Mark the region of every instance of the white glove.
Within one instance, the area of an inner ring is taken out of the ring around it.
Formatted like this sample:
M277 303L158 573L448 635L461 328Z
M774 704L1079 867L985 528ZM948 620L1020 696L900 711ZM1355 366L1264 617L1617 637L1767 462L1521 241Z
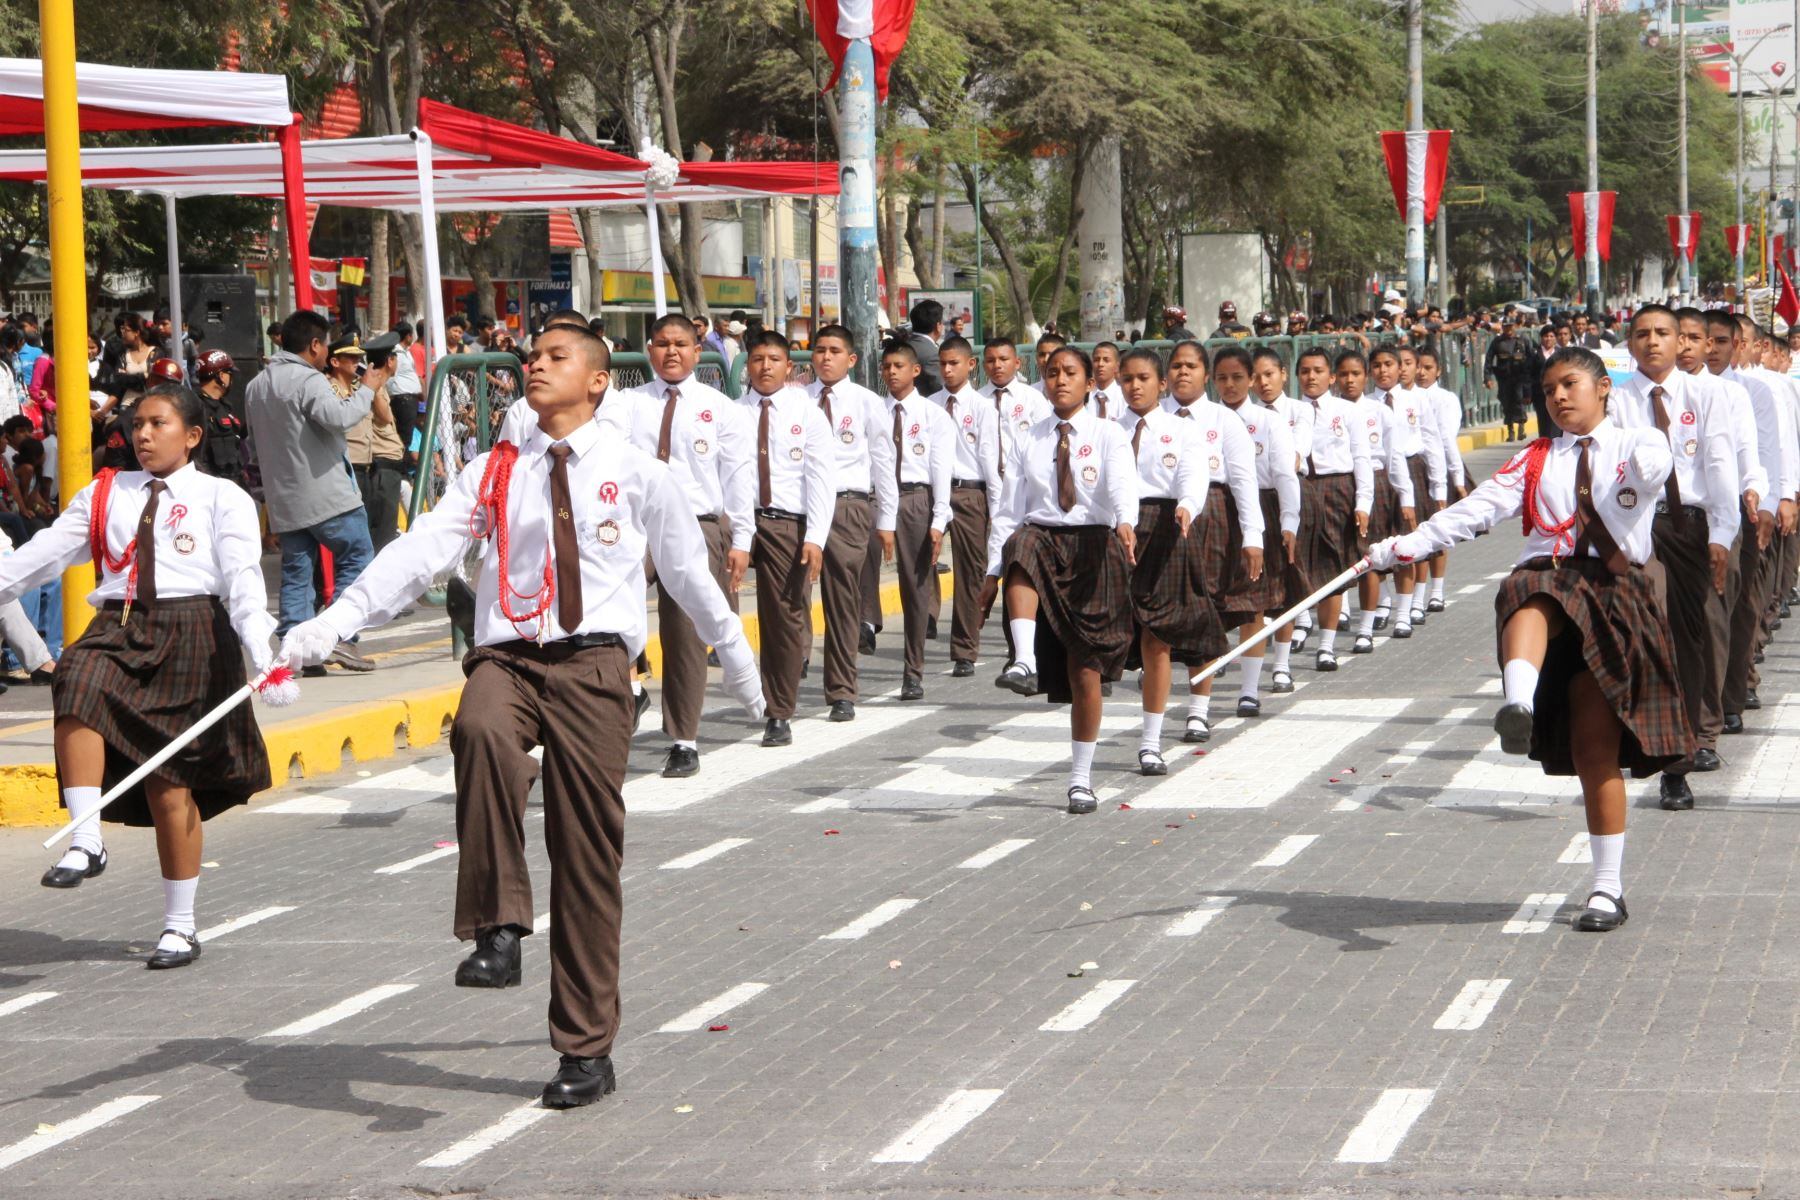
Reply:
M246 644L246 650L250 658L252 667L251 674L253 678L260 676L268 670L277 657L277 648L272 635L265 641L253 640Z
M296 669L323 663L336 648L340 639L336 631L320 618L314 618L292 628L282 642L280 656Z
M1385 571L1393 569L1397 558L1396 547L1399 537L1392 537L1369 546L1366 557L1372 571Z
M1651 480L1661 473L1664 456L1658 448L1641 444L1631 451L1629 460L1631 468L1640 480Z
M730 646L718 647L723 673L723 682L728 694L741 705L752 719L760 719L767 713L758 665L746 642L740 638Z

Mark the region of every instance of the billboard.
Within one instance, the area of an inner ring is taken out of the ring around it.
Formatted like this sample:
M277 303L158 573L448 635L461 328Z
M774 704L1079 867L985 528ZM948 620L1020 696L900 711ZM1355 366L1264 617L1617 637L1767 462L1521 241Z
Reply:
M1763 91L1778 90L1787 87L1794 68L1795 56L1794 5L1792 0L1732 0L1730 8L1730 36L1735 54L1749 54L1743 61L1740 84L1732 90Z

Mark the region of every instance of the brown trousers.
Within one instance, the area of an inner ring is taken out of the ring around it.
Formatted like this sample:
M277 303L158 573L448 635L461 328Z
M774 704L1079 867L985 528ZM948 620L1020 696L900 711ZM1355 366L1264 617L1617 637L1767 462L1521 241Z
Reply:
M986 575L990 521L986 490L974 488L952 488L952 518L949 530L952 552L953 578L953 616L951 655L953 661L975 662L979 656L982 615L976 602ZM931 591L934 596L941 592L933 577Z
M867 498L838 493L832 528L824 547L824 560L820 583L824 628L823 680L826 703L844 700L855 702L858 697L858 643L863 606L862 581L872 545L874 562L880 563L880 542L872 533L873 505ZM806 623L804 658L810 659L813 639L810 621Z
M879 632L884 626L881 598L881 575L884 562L880 539L872 534L869 540L861 568L861 621Z
M809 588L801 553L805 532L805 520L758 517L750 555L756 570L755 601L759 627L760 647L759 664L769 719L791 719L796 708L802 665L810 632Z
M696 741L708 678L707 649L690 620L659 582L657 586L658 604L658 632L661 644L663 681L660 701L663 712L663 731L677 741ZM726 556L730 548L729 526L722 520L702 520L699 524L707 544L709 566L722 591L731 597Z
M1722 708L1725 713L1742 714L1749 688L1754 686L1754 655L1763 639L1764 617L1769 608L1780 555L1779 537L1765 550L1759 549L1754 531L1747 530L1740 535L1740 588L1730 615L1729 643L1722 694Z
M524 818L528 794L541 769L528 751L543 745L542 772L546 846L551 864L551 976L549 1018L552 1046L560 1053L591 1057L609 1054L620 1022L619 979L622 863L625 812L622 794L633 720L629 654L621 647L574 648L565 643L519 642L479 648L464 661L468 684L451 733L457 796L456 825L460 848L454 929L457 937L471 941L485 928L510 925L530 933L535 917L525 849Z
M896 556L904 633L904 671L907 676L919 677L923 673L926 626L929 613L929 592L939 590L931 548L932 495L929 488L910 488L901 491L896 528Z
M1656 558L1662 568L1665 603L1675 649L1677 673L1687 715L1699 745L1713 748L1723 721L1715 721L1707 736L1706 691L1709 659L1713 656L1714 642L1710 624L1717 609L1719 621L1725 621L1724 599L1712 590L1706 519L1700 515L1688 512L1684 515L1658 514L1653 522L1653 540ZM1681 775L1691 770L1691 763L1682 761L1667 767L1668 774ZM1716 713L1720 694L1713 692L1713 706Z

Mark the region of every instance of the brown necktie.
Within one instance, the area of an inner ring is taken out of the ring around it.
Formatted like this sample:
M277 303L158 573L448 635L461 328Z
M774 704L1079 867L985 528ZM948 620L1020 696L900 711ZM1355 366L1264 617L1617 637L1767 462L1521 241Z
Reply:
M584 612L581 583L580 562L567 468L571 448L565 443L557 443L549 448L552 465L550 476L550 495L553 512L552 539L556 595L558 607L558 621L565 635L574 634L582 623Z
M1091 397L1093 404L1096 406L1097 414L1101 419L1106 419L1106 398L1104 393L1100 391L1095 391Z
M672 386L666 389L665 402L658 439L657 456L660 461L667 462L670 458L672 425L680 395L679 389Z
M997 429L1003 439L1006 426L1006 422L1003 410L1003 402L1007 389L1004 385L995 389L994 397L997 423ZM1004 440L1000 444L1000 449L998 467L998 475L1003 480L1005 476L1005 459Z
M1180 418L1192 419L1192 414L1187 406L1179 406L1175 415Z
M1056 455L1059 507L1065 512L1070 512L1076 503L1077 497L1070 462L1070 435L1073 427L1068 421L1058 422L1057 428L1059 436Z
M1598 551L1598 556L1613 575L1625 575L1629 569L1629 562L1599 515L1592 499L1592 437L1580 437L1577 444L1580 448L1575 480L1577 513L1576 520L1577 537L1572 552L1573 556L1585 556L1590 547Z
M1140 417L1134 428L1132 438L1132 448L1135 462L1138 456L1141 439L1146 423L1145 419Z
M828 425L835 429L835 421L831 406L831 398L832 390L829 385L821 389L819 397L820 406L826 418Z
M1658 431L1668 438L1672 424L1665 402L1666 390L1658 385L1651 388L1649 394L1652 402L1654 418ZM1679 487L1676 473L1672 468L1665 482L1665 495L1668 514L1675 521L1685 520L1685 513L1681 506ZM1671 438L1670 447L1672 452L1679 452Z
M769 456L769 429L772 400L766 396L760 398L760 413L758 427L758 506L766 509L772 505L772 489Z
M1310 448L1305 460L1309 477L1317 477L1317 472L1312 452ZM1316 434L1319 415L1319 405L1317 399L1312 399L1308 401L1312 406L1314 411L1313 437L1316 438Z
M902 409L901 405L896 401L893 416L893 438L895 446L895 477L897 483L903 483L902 471L905 449Z
M149 483L150 496L142 515L136 541L137 581L134 598L142 603L156 600L155 557L155 523L161 494L168 489L164 480L154 479Z

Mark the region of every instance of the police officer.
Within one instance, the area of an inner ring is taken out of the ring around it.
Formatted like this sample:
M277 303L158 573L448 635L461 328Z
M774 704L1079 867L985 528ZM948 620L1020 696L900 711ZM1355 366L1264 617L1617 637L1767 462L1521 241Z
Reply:
M1516 318L1509 313L1503 319L1501 336L1490 342L1484 365L1484 376L1488 388L1498 387L1508 441L1524 440L1526 433L1526 404L1533 375L1533 350L1519 334Z
M240 403L230 396L235 370L234 360L223 350L211 350L199 355L194 364L193 379L205 417L205 436L195 461L196 467L203 473L226 479L248 488L248 482L243 460L242 443L247 434Z

